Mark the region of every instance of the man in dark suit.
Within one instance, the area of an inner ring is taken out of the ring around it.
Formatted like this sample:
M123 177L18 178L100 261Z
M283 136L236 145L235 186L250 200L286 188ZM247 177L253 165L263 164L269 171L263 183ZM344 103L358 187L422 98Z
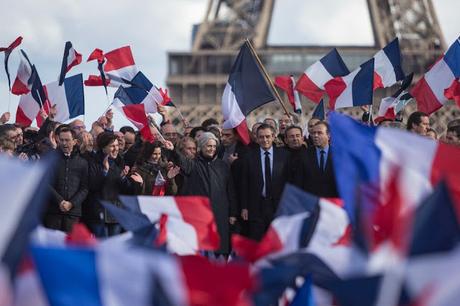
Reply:
M243 168L241 187L242 185L241 205L242 209L241 214L242 219L249 221L249 237L256 240L260 240L263 236L271 222L276 211L286 179L285 169L286 157L285 151L281 148L277 148L273 145L276 135L273 127L266 124L261 124L257 129L257 140L259 147L252 150L247 154Z
M313 146L308 148L306 158L303 160L302 167L305 179L303 189L311 193L321 197L338 197L338 195L332 161L332 153L330 149L330 138L329 125L324 121L319 121L312 127L311 136Z

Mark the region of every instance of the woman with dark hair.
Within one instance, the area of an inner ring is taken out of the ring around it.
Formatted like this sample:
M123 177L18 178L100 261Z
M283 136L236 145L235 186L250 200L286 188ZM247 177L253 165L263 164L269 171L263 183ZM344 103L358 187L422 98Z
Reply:
M120 156L117 136L111 132L102 132L97 137L96 141L98 150L94 159L89 166L89 196L83 213L88 226L97 237L106 237L118 234L122 232L122 228L117 222L100 203L100 200L107 201L117 206L122 206L118 198L118 194L138 194L142 187L142 178L138 173L134 172L128 176L129 171L129 167L125 166L123 160Z
M227 163L222 160L217 158L217 148L220 142L215 135L209 132L204 132L198 140L198 149L199 153L196 158L192 160L175 151L172 143L168 141L165 142L165 148L171 151L171 155L173 162L181 168L181 172L186 178L179 194L182 195L196 195L207 196L210 200L221 241L220 249L215 254L228 256L230 249L230 225L235 223L237 214L236 209L236 196L233 185L230 169Z
M162 144L157 141L153 143L145 142L143 145L138 159L133 167L133 171L137 171L141 176L143 180L143 187L140 194L145 195L163 196L164 195L173 195L177 192L177 188L174 182L174 179L168 177L168 165L162 153Z

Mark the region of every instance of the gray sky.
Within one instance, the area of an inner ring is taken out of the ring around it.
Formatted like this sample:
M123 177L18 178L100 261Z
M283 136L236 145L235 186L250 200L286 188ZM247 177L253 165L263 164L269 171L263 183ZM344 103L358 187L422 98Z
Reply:
M207 0L143 0L129 1L113 0L109 1L79 0L19 0L8 2L0 12L0 19L3 25L0 29L0 45L5 46L21 34L24 38L21 48L26 51L30 59L37 67L43 83L48 83L57 80L60 68L65 41L70 40L78 52L83 53L84 61L95 47L107 51L126 45L131 45L137 66L157 85L163 86L167 71L167 58L166 51L176 51L189 50L192 24L200 22L204 16ZM365 0L277 0L269 36L269 44L328 44L332 45L355 44L363 45L372 44L372 33ZM459 0L433 0L447 43L450 44L460 33ZM86 120L87 126L102 113L108 104L103 89L99 87L85 87ZM0 113L7 111L9 98L6 77L2 64L0 71ZM73 68L69 74L83 73L85 79L88 74L97 74L96 62L84 63ZM13 82L15 77L19 58L18 52L14 52L10 59L10 71ZM12 95L10 110L14 119L19 98ZM116 122L117 127L126 122L116 113Z

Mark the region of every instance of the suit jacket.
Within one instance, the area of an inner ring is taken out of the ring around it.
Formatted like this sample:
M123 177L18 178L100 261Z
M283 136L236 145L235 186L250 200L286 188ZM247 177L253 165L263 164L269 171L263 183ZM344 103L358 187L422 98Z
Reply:
M241 209L248 209L249 220L259 220L262 218L261 213L261 206L262 192L264 184L264 179L262 173L262 162L260 154L260 147L250 150L245 157L242 171L241 184L241 189L242 193L241 198ZM282 148L273 147L272 187L271 194L274 206L272 210L276 211L286 180L286 170L285 168L287 157L286 151Z
M307 148L306 158L302 160L302 169L304 172L303 176L305 179L303 186L304 190L318 196L323 197L339 197L336 185L332 159L332 151L330 147L329 149L324 172L320 170L316 153L316 150L314 146Z

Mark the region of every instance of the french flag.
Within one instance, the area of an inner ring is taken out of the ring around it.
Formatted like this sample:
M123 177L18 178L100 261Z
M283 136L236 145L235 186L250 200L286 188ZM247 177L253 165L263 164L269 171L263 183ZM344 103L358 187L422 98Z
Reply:
M45 103L41 104L36 102L37 101L31 93L21 96L16 116L16 123L29 127L32 122L39 114L41 108L47 108L56 104L57 112L55 119L60 122L66 121L84 114L84 96L83 79L82 74L79 74L65 79L62 86L59 85L58 81L44 85L43 89L46 95Z
M66 74L71 68L81 63L82 61L82 55L76 51L73 47L71 42L67 41L65 45L65 47L61 68L61 70L59 78L59 87L63 84Z
M247 42L244 42L232 67L222 98L222 111L224 119L223 128L228 129L235 129L243 142L249 145L250 139L246 121L246 116L253 110L260 106L275 100L275 99L253 55Z
M230 264L224 265L211 263L207 259L194 256L175 257L162 253L133 247L129 248L112 245L93 248L68 248L36 247L32 249L34 260L50 305L65 305L69 306L86 305L100 306L119 305L151 305L208 306L219 305L226 306L247 305L243 294L254 289L255 283L250 274L248 265L238 264Z
M414 207L420 203L422 199L432 192L434 186L442 179L446 180L456 203L460 203L460 148L441 143L398 129L367 127L349 117L332 112L329 116L331 131L332 143L331 147L334 154L333 160L339 193L345 202L345 207L351 219L354 220L355 212L354 204L358 202L357 194L364 194L360 201L365 202L383 196L390 183L395 168L399 169L398 187L406 207ZM359 190L372 191L367 193L359 192Z
M152 195L155 196L164 196L165 194L167 181L166 181L161 172L162 171L158 171L158 173L155 179L154 186L153 185Z
M31 85L31 92L26 95L22 95L19 102L16 114L16 123L25 126L30 126L33 120L37 117L37 123L40 127L40 123L38 120L38 115L40 110L49 104L47 102L47 96L35 66L33 64L32 69L32 74L29 81Z
M29 83L30 79L32 75L32 65L29 60L25 52L21 48L20 53L20 62L15 80L11 89L11 93L16 95L20 95L27 94L31 91L32 84Z
M107 84L107 86L116 87L126 83L126 81L130 81L135 77L138 72L130 46L125 46L106 53L99 49L95 49L91 54L87 61L97 60L102 67L101 76L89 76L89 79L85 83L86 86L102 86L103 84Z
M401 58L401 54L398 37L392 41L374 56L374 89L380 88L384 88L389 87L393 85L398 81L403 80L405 75L402 69Z
M397 114L401 112L404 108L413 98L407 91L407 89L410 85L412 81L414 73L411 73L404 79L400 87L392 96L383 98L380 104L377 118L374 120L377 124L385 119L394 120Z
M412 89L411 93L417 102L418 110L430 114L442 107L448 99L445 97L445 90L449 88L455 79L460 77L460 39L457 39L449 48L445 53L416 84Z
M19 36L7 47L0 47L0 52L4 52L5 55L4 60L5 69L8 81L8 85L11 92L11 85L10 76L9 72L8 65L9 58L13 50L21 44L23 39L21 36Z
M315 250L319 248L330 247L341 242L348 229L349 222L346 213L341 206L341 201L338 199L332 199L320 198L307 193L292 185L287 184L283 192L279 207L275 217L266 233L260 242L257 242L235 234L232 239L233 247L237 254L251 262L254 262L264 257L274 258L293 253L302 249L308 249Z
M295 113L299 113L299 115L302 111L302 108L298 91L294 89L295 85L295 81L292 75L288 76L279 76L275 77L275 79L274 84L285 92L286 92L289 101Z
M330 109L337 109L341 108L368 105L372 105L373 93L374 71L374 59L370 59L352 72L345 76L337 77L330 80L324 86L327 93L330 98L329 103Z
M324 85L329 81L337 77L348 75L350 72L336 49L334 48L327 54L308 68L305 71L301 76L296 84L295 89L315 103L319 103L322 98L325 91Z
M459 80L455 80L449 88L445 90L445 97L450 100L454 100L459 107L460 107L460 84Z
M181 197L174 197L164 196L160 197L144 196L133 197L127 196L120 196L121 201L128 210L145 215L152 223L156 222L160 223L159 243L166 243L169 251L179 254L195 254L200 250L217 250L220 246L220 239L211 206L208 198L195 196Z

